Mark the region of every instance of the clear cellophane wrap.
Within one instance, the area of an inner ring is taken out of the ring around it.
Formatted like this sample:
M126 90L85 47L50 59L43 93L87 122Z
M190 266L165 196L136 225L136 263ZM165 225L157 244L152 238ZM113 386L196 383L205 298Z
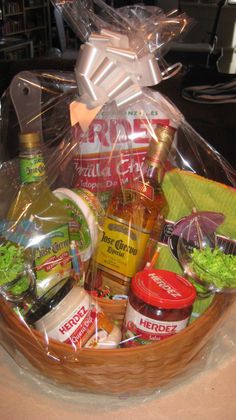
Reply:
M168 65L164 57L170 42L182 36L193 22L185 15L174 11L166 14L158 7L136 5L115 9L100 0L84 2L76 1L52 2L82 42L73 72L51 71L24 71L16 75L1 99L1 173L0 177L1 211L1 322L0 327L2 344L19 365L33 373L39 382L48 379L50 383L63 385L59 392L66 388L106 394L130 395L164 390L201 370L219 362L235 348L234 331L223 323L226 314L228 325L232 324L234 293L215 290L204 297L199 288L189 326L177 336L129 349L124 349L123 322L127 300L122 298L129 295L129 283L125 282L125 288L112 289L105 281L102 285L98 274L101 263L100 252L107 220L111 215L125 222L124 226L144 226L149 216L150 201L145 201L145 208L135 201L136 193L132 189L138 182L143 194L146 184L144 164L151 141L159 142L160 129L172 130L172 142L165 155L165 162L161 162L163 175L162 188L166 203L164 211L157 214L146 242L139 238L136 243L139 257L134 270L125 277L131 277L151 264L153 268L172 271L183 276L184 268L179 259L176 242L181 235L178 222L184 218L188 221L196 217L208 218L209 229L234 247L236 227L234 214L236 173L223 157L190 126L175 105L158 92L158 84L181 70L181 64ZM18 141L19 133L39 133L41 156L45 165L46 177L27 190L27 183L22 181L22 146ZM133 267L133 255L129 257L122 255L123 261L116 264ZM178 351L169 361L174 346L180 348L184 362L180 364ZM166 358L169 368L163 368L160 361ZM217 339L212 340L212 332L217 329ZM73 201L73 212L68 205L68 199ZM127 201L127 190L133 191ZM154 365L150 366L152 356ZM130 232L129 241L133 240Z

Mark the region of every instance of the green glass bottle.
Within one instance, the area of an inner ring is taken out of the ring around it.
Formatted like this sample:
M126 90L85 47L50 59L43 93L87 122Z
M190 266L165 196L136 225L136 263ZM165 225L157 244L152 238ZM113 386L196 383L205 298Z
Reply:
M41 298L46 292L48 297L51 289L55 293L62 287L69 278L71 273L70 241L69 238L69 226L70 218L67 211L59 199L53 194L48 185L44 161L41 149L41 141L38 133L27 133L19 135L20 145L20 172L21 186L17 195L10 207L7 218L10 223L11 236L11 240L13 236L15 242L21 245L24 244L25 250L26 260L32 264L36 280L36 285L35 292L36 298Z

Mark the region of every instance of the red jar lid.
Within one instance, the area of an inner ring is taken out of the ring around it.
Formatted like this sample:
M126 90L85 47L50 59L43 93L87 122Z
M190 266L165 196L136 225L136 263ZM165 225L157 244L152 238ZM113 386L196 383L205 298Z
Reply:
M196 289L189 281L176 273L164 270L155 270L144 270L136 274L133 278L131 284L131 290L139 299L150 305L161 308L172 309L180 309L192 305L196 297Z

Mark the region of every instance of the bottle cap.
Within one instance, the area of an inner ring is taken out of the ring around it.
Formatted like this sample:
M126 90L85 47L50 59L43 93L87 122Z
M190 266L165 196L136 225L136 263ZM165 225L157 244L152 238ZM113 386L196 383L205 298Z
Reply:
M29 133L21 133L19 136L20 144L21 148L26 149L30 149L35 148L40 146L40 136L38 132L31 132Z
M146 270L136 273L131 282L131 289L137 297L149 305L163 309L178 309L187 307L192 305L196 297L196 289L190 282L181 276L173 272L164 270L154 269Z

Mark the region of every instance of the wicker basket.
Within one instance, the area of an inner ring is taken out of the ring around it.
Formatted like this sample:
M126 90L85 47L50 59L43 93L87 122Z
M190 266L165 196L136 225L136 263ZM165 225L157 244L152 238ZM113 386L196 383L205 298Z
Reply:
M45 343L41 334L26 327L9 308L6 303L2 301L2 321L1 326L5 335L9 336L11 344L17 350L43 375L55 383L66 385L75 390L107 394L128 395L140 393L146 393L164 385L191 366L190 362L197 359L199 353L212 336L219 321L223 319L234 298L232 295L217 294L204 314L185 329L174 336L160 342L134 348L109 350L89 349L79 349L75 352L71 346L51 340L46 350ZM100 300L99 303L112 319L122 320L125 310L125 303Z

